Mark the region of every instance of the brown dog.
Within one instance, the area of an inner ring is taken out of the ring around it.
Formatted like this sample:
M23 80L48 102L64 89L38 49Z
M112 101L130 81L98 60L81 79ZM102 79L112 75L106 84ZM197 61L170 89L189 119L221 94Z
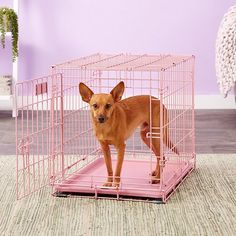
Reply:
M82 97L82 100L86 102L90 105L94 131L96 136L100 143L103 152L108 174L107 182L103 185L109 187L111 186L118 187L120 182L120 177L125 151L125 142L133 133L135 129L139 126L141 127L140 135L144 143L153 151L157 158L157 162L155 170L152 173L153 179L153 183L159 182L160 178L160 138L152 138L152 141L150 145L150 138L145 137L150 130L150 96L148 95L134 96L121 100L125 87L123 82L121 82L111 90L110 94L94 94L92 90L82 83L79 84L79 91ZM160 100L156 100L151 103L152 109L151 127L160 127ZM167 115L167 111L163 105L163 110L164 114L163 118L164 126L164 143L175 152L178 153L177 149L170 142L167 137L168 136L167 123L168 122ZM113 180L113 171L109 145L114 145L118 153L117 163ZM160 130L155 129L155 132L160 132Z

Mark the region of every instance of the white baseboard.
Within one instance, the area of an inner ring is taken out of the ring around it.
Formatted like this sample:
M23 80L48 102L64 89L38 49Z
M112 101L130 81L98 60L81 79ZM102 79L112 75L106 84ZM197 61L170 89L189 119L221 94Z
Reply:
M195 109L236 109L236 104L235 97L234 95L230 95L226 98L220 95L196 95L195 98Z
M0 95L0 110L12 110L13 105L12 96L10 95Z

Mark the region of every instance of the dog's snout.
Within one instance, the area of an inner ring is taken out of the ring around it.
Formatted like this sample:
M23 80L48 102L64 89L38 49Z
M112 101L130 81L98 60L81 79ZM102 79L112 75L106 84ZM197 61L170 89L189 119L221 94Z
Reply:
M105 120L105 118L103 117L99 117L98 119L100 123L103 123Z
M105 116L101 115L98 117L99 124L100 123L104 123L105 121Z

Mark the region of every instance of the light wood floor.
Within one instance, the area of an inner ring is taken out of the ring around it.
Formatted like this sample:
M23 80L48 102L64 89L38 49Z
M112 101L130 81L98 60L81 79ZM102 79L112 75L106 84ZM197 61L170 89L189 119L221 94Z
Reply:
M234 110L196 110L196 153L236 153L236 109ZM11 154L15 154L15 124L14 120L11 116L11 112L7 111L0 111L0 154L4 155Z
M197 153L236 153L236 109L234 110L196 110L196 149Z

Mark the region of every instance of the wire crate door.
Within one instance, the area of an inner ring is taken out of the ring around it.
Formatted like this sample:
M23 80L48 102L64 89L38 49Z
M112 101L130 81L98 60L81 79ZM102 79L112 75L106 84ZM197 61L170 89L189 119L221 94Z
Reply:
M60 73L46 77L17 83L15 87L16 101L16 109L17 113L16 122L16 145L17 167L17 198L19 199L28 195L48 185L62 172L63 154L63 112L62 79Z

